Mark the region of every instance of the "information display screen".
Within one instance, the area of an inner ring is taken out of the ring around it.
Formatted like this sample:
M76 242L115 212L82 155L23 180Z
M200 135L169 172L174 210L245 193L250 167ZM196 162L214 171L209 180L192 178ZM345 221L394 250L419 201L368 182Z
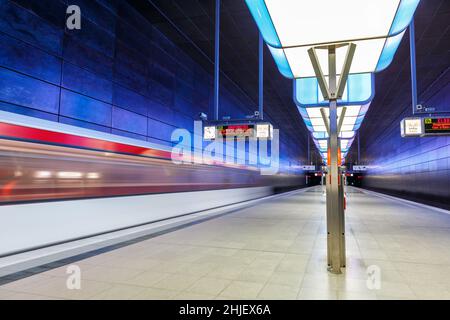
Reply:
M265 123L267 124L257 124L256 127L256 134L257 138L262 139L272 139L273 137L273 128L271 124L269 124Z
M423 123L423 119L421 118L406 118L401 121L401 136L404 137L418 137L423 135L424 131L422 123Z
M271 140L273 139L275 130L273 128L272 124L268 123L255 122L251 123L250 122L246 123L219 123L215 122L205 123L203 127L203 139L206 141L210 141L218 139L224 139L228 138L241 139L243 140L248 139Z
M244 138L249 137L254 137L255 133L255 127L252 123L248 125L230 125L218 126L217 128L218 134L225 138L228 137Z
M450 134L450 117L446 117L448 118L424 118L424 126L425 134L433 134L437 135L442 134Z

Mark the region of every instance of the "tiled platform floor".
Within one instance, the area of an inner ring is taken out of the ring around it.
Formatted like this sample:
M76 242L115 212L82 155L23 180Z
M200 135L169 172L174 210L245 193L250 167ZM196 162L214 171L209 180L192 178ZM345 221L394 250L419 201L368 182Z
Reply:
M326 249L325 198L319 186L306 192L274 200L215 219L83 260L75 262L81 269L81 290L68 290L66 286L67 276L65 266L3 285L0 289L0 299L286 299L450 299L450 215L364 194L355 189L349 188L347 219L347 267L342 275L333 275L326 271ZM381 290L368 290L366 270L369 265L377 265L381 271Z

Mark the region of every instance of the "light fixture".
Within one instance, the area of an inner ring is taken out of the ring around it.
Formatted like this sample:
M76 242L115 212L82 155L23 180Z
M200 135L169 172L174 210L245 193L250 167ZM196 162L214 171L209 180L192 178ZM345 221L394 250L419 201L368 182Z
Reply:
M353 74L349 75L345 88L342 99L338 100L336 104L340 105L366 104L371 101L372 101L375 94L375 81L373 73L365 73L361 74ZM294 100L297 106L324 106L328 107L329 102L324 99L320 90L318 80L314 76L309 78L294 79L294 92L293 94Z
M288 78L303 78L316 76L307 53L310 48L335 44L354 43L357 47L350 70L350 74L378 72L386 68L390 64L402 38L405 30L410 23L420 0L349 0L343 1L325 0L245 0L262 35L270 50L281 73ZM346 54L346 47L336 48L336 64L339 66L343 64ZM328 60L326 51L318 51L318 58L323 70L328 70ZM334 23L337 18L339 23ZM330 26L329 21L334 22Z
M350 138L352 139L340 139L340 146L342 153L347 153L349 150L354 138ZM316 145L320 152L327 152L328 148L328 141L327 139L317 140L319 139L314 139L314 141Z
M328 134L326 131L320 132L312 132L312 135L314 139L328 139ZM339 138L348 138L346 139L352 138L354 137L356 133L353 131L344 131L339 134Z
M363 120L370 106L370 102L364 105L353 105L341 106L337 108L338 121L342 114L344 106L346 110L342 124L341 131L339 135L341 145L341 150L343 153L347 153L353 143L356 132L360 127ZM328 133L322 115L321 110L322 108L327 119L329 116L329 109L328 107L317 105L319 106L298 106L298 109L307 127L312 134L316 146L320 152L326 152L328 148Z
M70 172L62 171L57 173L57 177L61 179L78 179L82 178L83 174L84 173L78 172Z
M52 176L52 172L48 171L36 171L34 175L35 178L42 179L51 178Z
M100 178L100 174L96 172L90 172L86 174L86 177L89 179L98 179Z
M344 107L346 108L343 123L341 129L341 133L340 137L343 138L347 137L348 138L354 136L354 134L343 133L346 132L353 132L357 131L360 127L366 113L371 103L369 103L365 105L352 105L339 107L337 109L338 119L342 115L342 111ZM321 107L313 106L315 107L298 107L300 113L307 127L312 133L321 132L327 133L326 127L321 112ZM329 115L329 108L323 108L324 112L327 118ZM314 137L316 138L327 138L328 136L324 134Z

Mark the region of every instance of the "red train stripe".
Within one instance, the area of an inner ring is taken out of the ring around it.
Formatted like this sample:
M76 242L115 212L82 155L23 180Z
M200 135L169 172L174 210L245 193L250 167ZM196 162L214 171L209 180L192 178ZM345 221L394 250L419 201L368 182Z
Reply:
M169 159L171 158L171 152L120 143L85 137L75 135L27 127L4 123L0 123L0 136L9 138L22 139L27 141L32 140L40 142L76 147L99 150L117 153L123 153L136 155Z

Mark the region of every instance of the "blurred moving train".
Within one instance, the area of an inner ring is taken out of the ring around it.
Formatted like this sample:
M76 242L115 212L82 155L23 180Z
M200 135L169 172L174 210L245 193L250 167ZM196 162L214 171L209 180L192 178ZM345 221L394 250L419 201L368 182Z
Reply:
M284 175L262 176L257 168L249 166L222 164L211 165L197 164L174 164L171 160L171 152L165 147L158 148L143 146L143 144L130 144L99 139L95 137L82 136L3 122L0 119L0 204L36 201L102 197L190 191L195 191L264 186L271 186L275 188L286 188L303 185L302 178L297 175Z
M175 164L171 159L171 148L147 142L0 111L0 204L2 211L0 218L0 257L6 256L54 245L174 218L259 198L272 194L278 189L290 189L305 185L304 174L281 174L265 176L255 167L227 163L203 164Z

